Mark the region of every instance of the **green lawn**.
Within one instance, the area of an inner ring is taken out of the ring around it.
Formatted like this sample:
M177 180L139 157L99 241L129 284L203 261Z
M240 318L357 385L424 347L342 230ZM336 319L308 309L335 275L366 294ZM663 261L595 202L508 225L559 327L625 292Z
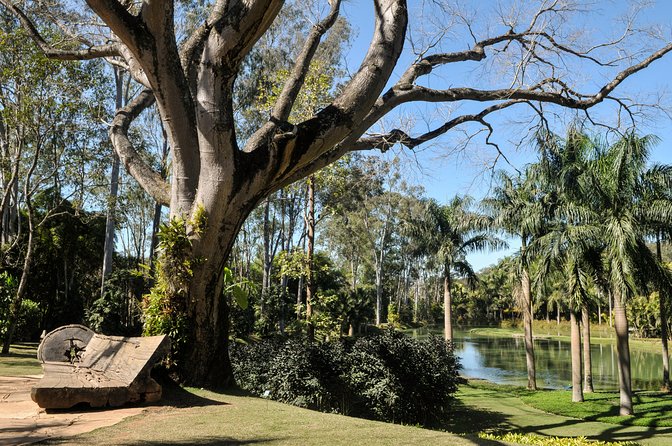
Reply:
M541 337L570 342L569 331L570 330L569 323L564 321L558 326L556 322L535 321L533 328L533 333L535 337ZM523 336L523 330L522 325L518 327L509 327L505 328L491 327L475 328L468 330L476 335L483 336L503 337L512 336ZM613 329L606 324L599 325L591 324L591 344L611 344L615 342ZM631 350L643 351L655 353L661 353L661 343L659 339L649 338L638 338L631 336L629 340Z
M479 438L475 435L463 436L411 426L404 426L312 411L258 398L235 394L225 394L190 388L185 389L171 388L164 399L165 407L151 408L144 414L127 419L116 425L64 440L51 440L45 443L51 445L157 445L240 445L248 444L291 445L448 445L462 446L485 445L503 445L503 442Z
M42 373L42 369L39 362L36 357L38 343L18 343L11 345L9 355L0 355L0 376L13 376L38 375Z
M581 403L571 403L571 391L553 390L555 391L540 391L522 396L524 402L543 411L575 418L616 424L627 425L661 427L672 427L672 396L666 393L654 392L636 392L633 399L635 416L629 417L619 416L619 394L615 392L600 392L583 394L585 401Z

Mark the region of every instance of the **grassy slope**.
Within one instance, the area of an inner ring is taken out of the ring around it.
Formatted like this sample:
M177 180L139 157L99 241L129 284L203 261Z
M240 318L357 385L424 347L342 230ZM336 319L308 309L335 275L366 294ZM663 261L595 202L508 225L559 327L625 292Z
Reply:
M171 406L150 409L145 414L128 419L116 425L64 440L51 440L46 444L91 445L172 445L185 444L206 445L262 443L270 445L347 445L364 444L387 445L416 445L420 444L465 446L470 445L497 445L505 443L481 439L474 436L464 437L449 433L391 424L311 411L257 398L192 389L174 389L169 390L167 401Z
M41 374L42 370L39 362L36 357L37 343L19 343L11 345L9 356L0 356L0 376L14 376L37 375Z

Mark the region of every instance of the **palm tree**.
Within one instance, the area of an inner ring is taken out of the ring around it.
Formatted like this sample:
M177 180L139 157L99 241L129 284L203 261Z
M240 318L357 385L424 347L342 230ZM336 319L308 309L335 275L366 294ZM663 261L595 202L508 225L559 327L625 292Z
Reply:
M658 225L669 224L672 219L672 209L668 200L646 199L646 178L651 173L646 166L650 148L656 139L650 136L641 137L630 131L606 149L598 148L595 159L589 165L588 182L583 192L585 203L597 214L604 248L604 258L609 286L614 300L614 325L616 334L619 370L620 404L620 415L633 415L628 326L626 304L629 298L634 295L638 285L643 288L651 279L661 286L667 286L670 281L666 271L645 244L646 229Z
M533 316L530 277L530 259L526 249L534 237L540 233L544 220L544 208L538 197L538 189L530 168L524 176L512 177L503 171L498 173L498 185L494 190L492 196L483 200L482 204L494 218L495 226L503 230L508 234L519 237L521 241L518 272L519 291L523 316L527 371L528 375L528 389L537 390L532 327Z
M564 277L565 291L570 309L573 402L583 401L583 392L593 392L592 377L592 362L590 348L589 291L591 282L596 283L601 270L600 253L601 245L597 228L592 224L595 219L591 209L586 207L583 201L582 185L586 182L585 175L592 151L592 142L577 124L568 128L564 141L542 128L538 133L537 140L540 158L535 170L545 196L547 216L547 233L536 240L541 266L538 270L539 275L546 275L552 262L556 264ZM581 392L581 324L583 329L583 352L584 388Z
M655 200L661 203L668 203L672 207L672 166L664 165L655 165L644 174L643 178L645 201L650 202ZM670 380L670 374L668 340L668 322L667 307L668 305L666 297L670 292L669 288L659 287L659 314L661 329L661 338L662 356L663 376L661 390L668 392L672 391ZM670 238L672 230L672 223L667 221L667 224L656 224L650 228L649 232L654 234L656 247L656 257L658 262L662 264L663 260L662 255L661 242L663 238Z
M472 199L468 197L455 197L448 205L439 205L434 199L428 202L425 211L423 220L416 223L414 229L419 244L418 249L428 254L436 256L441 268L443 278L444 310L444 333L446 341L452 341L453 337L452 322L452 301L451 288L454 273L463 277L472 283L476 280L476 275L466 258L467 254L488 249L498 249L504 247L506 243L487 232L491 224L491 219L484 215L470 210L472 203Z

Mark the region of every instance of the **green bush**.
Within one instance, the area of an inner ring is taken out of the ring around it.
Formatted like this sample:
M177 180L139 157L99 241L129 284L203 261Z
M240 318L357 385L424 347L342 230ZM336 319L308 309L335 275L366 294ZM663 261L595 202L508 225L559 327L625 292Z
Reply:
M437 336L424 341L416 340L393 330L387 330L382 333L357 339L315 343L310 343L301 338L270 338L257 343L231 345L231 358L236 380L241 387L255 394L302 407L402 423L432 425L441 423L449 417L452 398L457 389L459 365L450 345Z

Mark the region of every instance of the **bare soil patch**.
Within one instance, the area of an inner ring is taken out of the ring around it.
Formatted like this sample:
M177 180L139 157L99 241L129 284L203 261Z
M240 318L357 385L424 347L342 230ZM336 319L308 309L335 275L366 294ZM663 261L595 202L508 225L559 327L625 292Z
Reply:
M0 445L9 446L28 444L51 438L69 437L96 429L101 427L113 425L130 416L138 415L148 408L145 407L130 407L102 409L77 409L54 411L47 412L31 400L30 393L31 389L41 376L0 377Z

